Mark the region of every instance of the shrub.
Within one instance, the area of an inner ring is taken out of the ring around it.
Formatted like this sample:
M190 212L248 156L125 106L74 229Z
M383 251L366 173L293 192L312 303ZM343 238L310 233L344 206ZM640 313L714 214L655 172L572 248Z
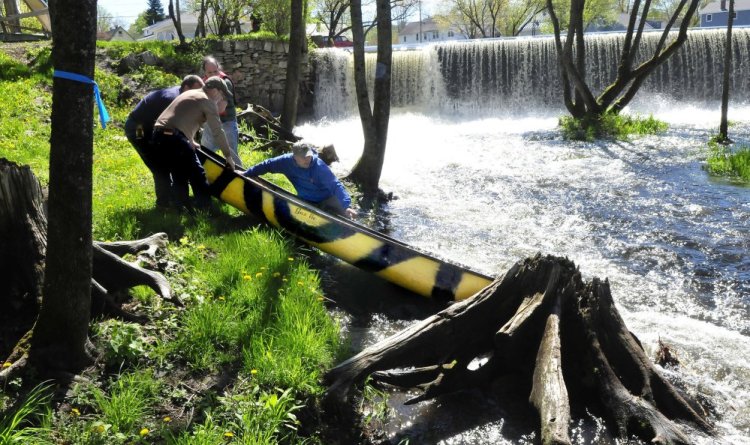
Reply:
M598 116L587 115L582 118L577 118L570 116L561 117L559 122L563 135L566 139L591 141L604 138L619 139L626 139L631 135L640 135L657 134L663 132L668 128L667 124L656 119L651 115L647 117L624 115L608 112Z
M707 160L707 169L711 174L733 178L746 182L750 182L750 148L746 147L739 147L733 150L714 141L709 141L709 154Z

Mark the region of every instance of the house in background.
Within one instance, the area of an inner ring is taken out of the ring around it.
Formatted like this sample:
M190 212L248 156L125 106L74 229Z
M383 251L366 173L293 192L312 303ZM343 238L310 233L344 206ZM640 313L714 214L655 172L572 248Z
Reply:
M144 28L142 37L138 39L142 41L149 40L175 40L179 38L172 19L168 17L166 19ZM198 16L183 11L180 15L182 32L186 39L191 39L195 37L196 32L198 25ZM252 31L252 23L248 22L244 22L239 24L243 32L247 33ZM211 32L211 16L208 16L206 22L207 32Z
M425 43L441 41L460 40L468 38L456 28L451 26L440 25L431 17L421 21L421 27L419 21L415 22L409 22L398 32L397 39L397 44L404 44Z
M122 26L118 26L107 31L105 32L97 32L96 36L97 40L110 41L136 41Z
M707 4L699 13L700 17L700 27L726 27L728 23L728 18L729 0L718 0ZM735 26L750 25L750 0L735 0L735 18L733 24Z

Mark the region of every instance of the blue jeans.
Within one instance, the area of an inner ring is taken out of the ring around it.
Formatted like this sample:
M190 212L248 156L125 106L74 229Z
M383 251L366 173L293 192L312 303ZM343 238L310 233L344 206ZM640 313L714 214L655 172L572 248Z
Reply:
M238 155L238 148L239 134L238 125L236 120L232 120L230 121L222 122L222 126L228 142L232 156L237 167L242 167L242 162ZM220 148L218 144L214 139L207 125L204 125L202 129L203 130L201 138L201 145L215 152L217 152Z

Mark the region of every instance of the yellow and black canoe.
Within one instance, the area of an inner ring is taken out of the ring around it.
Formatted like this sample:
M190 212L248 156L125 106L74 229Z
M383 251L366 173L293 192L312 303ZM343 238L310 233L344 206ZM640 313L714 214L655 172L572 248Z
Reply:
M423 296L449 301L468 298L492 282L493 278L454 263L436 258L415 248L348 219L329 214L302 200L285 190L260 178L248 178L224 168L224 159L209 150L200 149L198 153L214 195L232 206L289 232L306 243L362 269L373 273L391 282Z

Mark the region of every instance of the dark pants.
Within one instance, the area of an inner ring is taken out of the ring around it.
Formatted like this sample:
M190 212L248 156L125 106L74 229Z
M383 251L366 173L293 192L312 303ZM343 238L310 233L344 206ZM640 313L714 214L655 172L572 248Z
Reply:
M203 166L199 160L191 142L184 134L177 130L167 130L155 129L153 139L156 149L161 151L166 158L168 167L172 177L173 202L179 207L188 207L189 193L188 185L192 188L196 206L200 208L209 208L211 201L209 187Z
M132 119L128 118L125 124L125 134L127 138L151 172L153 176L156 199L156 204L160 206L166 206L170 205L171 197L171 178L168 166L161 150L156 149L152 143L152 127L145 128L140 124ZM139 125L142 130L138 130Z

